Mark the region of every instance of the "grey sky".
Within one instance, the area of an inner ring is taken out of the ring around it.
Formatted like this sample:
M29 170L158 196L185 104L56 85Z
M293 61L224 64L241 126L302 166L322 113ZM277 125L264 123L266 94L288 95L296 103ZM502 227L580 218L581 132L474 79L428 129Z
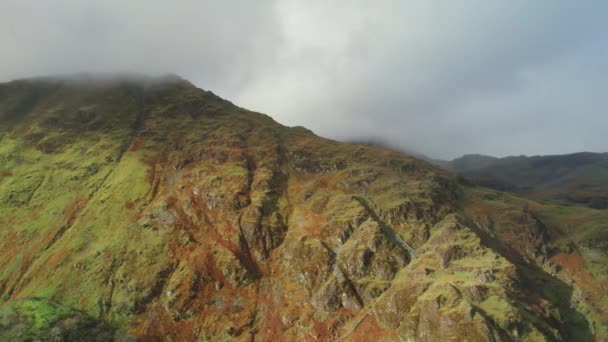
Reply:
M409 1L289 1L148 1L0 0L0 81L30 76L87 71L126 71L177 74L242 106L268 114L285 125L304 125L319 134L338 139L382 139L395 146L418 151L434 157L449 158L465 153L481 153L494 155L553 154L581 151L608 151L608 95L608 3L604 1L517 0Z

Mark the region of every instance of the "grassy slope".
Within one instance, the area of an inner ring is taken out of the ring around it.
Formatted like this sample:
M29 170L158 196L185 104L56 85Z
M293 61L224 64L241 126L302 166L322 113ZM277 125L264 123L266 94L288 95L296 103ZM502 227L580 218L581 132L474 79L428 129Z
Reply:
M176 339L258 338L265 339L294 337L363 339L371 331L386 339L461 340L507 339L515 335L532 340L579 337L587 340L593 328L586 322L596 322L595 331L601 332L603 305L587 308L583 297L577 310L569 309L572 286L559 277L572 274L568 269L556 275L535 265L545 265L545 260L535 261L537 245L527 245L509 236L525 236L532 223L520 219L523 200L458 185L456 178L423 162L381 149L340 143L320 138L302 128L284 128L265 115L251 113L178 80L168 84L122 82L110 85L21 82L0 86L0 191L0 296L9 303L19 298L44 297L107 320L141 337L172 335ZM597 259L582 294L601 295L603 260ZM563 255L572 256L566 241L555 235L555 253L546 253L545 258L559 263ZM597 228L586 229L574 243L576 251L596 235ZM544 207L536 216L548 221L559 216ZM403 242L415 249L414 256L403 248ZM535 289L555 289L534 295ZM535 236L527 240L546 243Z

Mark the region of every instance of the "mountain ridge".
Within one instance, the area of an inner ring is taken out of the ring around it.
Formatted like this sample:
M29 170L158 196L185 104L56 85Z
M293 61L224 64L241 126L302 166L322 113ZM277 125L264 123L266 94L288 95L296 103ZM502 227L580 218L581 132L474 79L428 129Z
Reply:
M381 148L343 143L321 138L303 128L281 126L267 116L248 111L186 82L176 81L143 85L126 82L89 86L62 83L58 86L16 83L0 85L0 223L2 238L0 242L0 299L8 305L30 297L49 299L109 322L138 338L191 340L220 339L262 340L275 339L365 340L372 334L377 340L405 339L422 340L589 340L606 337L605 266L600 224L580 213L576 240L562 234L569 228L551 220L563 209L469 185L454 175L428 163ZM571 268L572 259L584 268Z
M466 155L446 163L441 163L442 167L454 171L481 185L503 191L509 191L540 200L554 200L566 203L581 204L598 209L608 208L608 153L579 152L564 155L528 156L513 156L501 158L479 155Z

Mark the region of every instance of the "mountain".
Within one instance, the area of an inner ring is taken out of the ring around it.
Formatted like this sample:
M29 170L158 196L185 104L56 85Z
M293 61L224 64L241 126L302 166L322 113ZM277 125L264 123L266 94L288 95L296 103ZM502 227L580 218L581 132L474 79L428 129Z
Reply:
M509 191L540 200L554 200L569 203L586 205L593 208L602 209L608 208L608 153L594 153L585 152L565 155L541 156L528 157L524 156L500 158L480 155L467 155L453 160L442 166L461 174L480 185L503 191Z
M100 340L267 340L560 341L600 341L608 339L608 211L548 204L472 185L463 178L425 162L386 149L326 140L301 127L284 127L265 115L242 109L177 77L155 78L136 76L114 78L83 75L76 77L19 80L0 85L0 335L18 341L52 334L96 337Z
M477 170L488 166L492 164L498 160L498 158L490 156L483 155L477 154L468 154L458 158L457 158L448 163L449 167L450 168L458 172L464 172L468 171Z
M373 147L389 150L412 157L425 161L433 161L433 159L422 153L416 151L412 149L402 147L391 143L380 138L364 138L359 139L351 139L344 141L352 144L363 145L367 145ZM438 160L439 164L442 162Z

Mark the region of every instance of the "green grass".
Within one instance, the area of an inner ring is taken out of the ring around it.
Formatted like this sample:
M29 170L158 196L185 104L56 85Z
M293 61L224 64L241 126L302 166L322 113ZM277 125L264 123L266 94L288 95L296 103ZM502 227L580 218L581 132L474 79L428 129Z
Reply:
M51 302L35 300L27 300L25 301L18 302L9 307L9 310L13 310L28 319L33 320L32 329L37 330L41 330L45 328L49 328L54 322L68 317L74 313L72 309Z
M502 328L507 329L509 323L512 317L516 314L516 310L514 309L512 305L503 298L493 295L492 295L478 305Z
M116 332L116 328L86 315L79 311L57 303L40 298L27 298L0 306L0 339L4 341L32 341L61 340L80 340L89 339L94 336L101 340L108 340L127 335L121 332Z

